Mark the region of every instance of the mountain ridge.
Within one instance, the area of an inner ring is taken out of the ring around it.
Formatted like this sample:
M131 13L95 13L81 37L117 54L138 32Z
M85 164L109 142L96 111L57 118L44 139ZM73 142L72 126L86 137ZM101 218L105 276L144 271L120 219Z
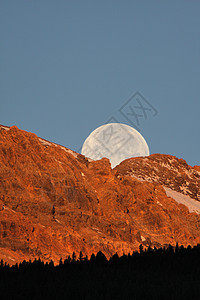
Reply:
M189 180L189 187L185 196L189 195L188 190L196 201L199 195L199 174L198 167L189 167L186 162L171 157L150 155L147 159L151 161L151 167L139 158L127 160L112 169L109 160L105 158L98 161L93 161L67 148L38 137L34 134L19 129L15 126L8 127L1 125L0 130L0 235L0 258L12 264L27 259L32 259L40 257L45 261L54 260L57 264L62 256L63 259L74 251L78 254L81 250L87 256L102 250L108 258L116 252L120 255L137 250L140 244L146 247L151 246L157 247L169 244L175 245L177 242L186 246L200 243L200 214L189 211L188 207L175 201L172 197L168 197L163 186L163 179L168 177L169 181L168 188L176 188L181 178ZM152 182L147 181L159 165L165 177L161 176ZM175 160L175 171L167 170L166 159ZM174 173L179 175L174 186L172 178ZM145 177L138 179L139 175ZM185 186L185 180L181 185ZM130 167L132 173L130 177Z

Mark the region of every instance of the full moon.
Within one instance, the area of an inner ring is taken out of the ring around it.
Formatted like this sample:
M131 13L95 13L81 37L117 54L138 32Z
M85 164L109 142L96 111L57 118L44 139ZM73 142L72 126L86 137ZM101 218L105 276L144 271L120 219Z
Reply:
M110 123L101 126L97 128L88 136L83 145L81 153L85 156L94 160L98 160L104 157L110 159L111 164L112 168L119 164L122 161L128 158L142 156L147 156L150 154L148 146L144 138L138 131L131 127L125 124L119 123Z

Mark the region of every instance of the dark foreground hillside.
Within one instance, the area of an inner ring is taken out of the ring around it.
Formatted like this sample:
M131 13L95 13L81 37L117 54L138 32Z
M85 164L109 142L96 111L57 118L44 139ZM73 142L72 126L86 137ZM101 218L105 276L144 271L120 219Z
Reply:
M32 262L25 262L11 267L1 261L0 272L0 298L3 299L106 299L160 299L191 299L196 300L200 299L200 245L193 247L184 248L184 246L173 248L170 244L168 248L153 249L149 248L146 252L140 246L140 253L135 252L131 255L124 255L120 257L116 254L108 261L102 252L91 256L90 261L80 253L77 259L74 254L63 261L61 260L59 266L54 266L52 262L44 264L41 260L36 260Z

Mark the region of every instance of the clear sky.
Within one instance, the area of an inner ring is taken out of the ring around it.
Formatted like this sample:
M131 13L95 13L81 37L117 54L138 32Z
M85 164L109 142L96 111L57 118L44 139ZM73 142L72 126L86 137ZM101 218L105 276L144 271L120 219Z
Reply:
M125 108L128 98L138 91L148 103L144 102L150 110L146 110L146 119L141 109L134 107L134 112L139 115L139 130L146 140L152 153L164 153L183 158L191 165L199 164L200 132L200 1L196 0L139 1L121 0L57 0L0 0L0 123L8 126L15 125L22 129L33 132L42 137L75 150L79 149L86 138L95 128L105 123L112 117L125 124L131 125L121 107ZM140 105L135 102L126 108Z

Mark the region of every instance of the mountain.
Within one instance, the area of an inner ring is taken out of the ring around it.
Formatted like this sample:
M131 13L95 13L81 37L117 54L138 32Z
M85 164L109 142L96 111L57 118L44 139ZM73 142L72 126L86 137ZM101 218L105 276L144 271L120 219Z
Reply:
M120 255L138 250L139 245L157 247L172 244L195 245L200 243L200 166L191 167L183 160L170 155L154 154L148 157L127 159L112 170L109 159L104 158L98 161L94 161L67 148L38 137L34 134L19 129L15 126L11 127L0 126L0 258L11 264L22 261L40 257L44 261L54 260L57 264L62 256L63 260L74 251L78 255L80 251L89 256L101 250L108 258L116 252Z
M135 177L140 180L155 183L155 182L160 184L167 188L169 188L184 195L187 195L196 200L200 202L200 167L196 166L192 167L187 164L185 160L176 158L175 156L159 154L152 154L151 156L145 157L134 158L128 159L120 163L116 168L120 175L127 176Z

